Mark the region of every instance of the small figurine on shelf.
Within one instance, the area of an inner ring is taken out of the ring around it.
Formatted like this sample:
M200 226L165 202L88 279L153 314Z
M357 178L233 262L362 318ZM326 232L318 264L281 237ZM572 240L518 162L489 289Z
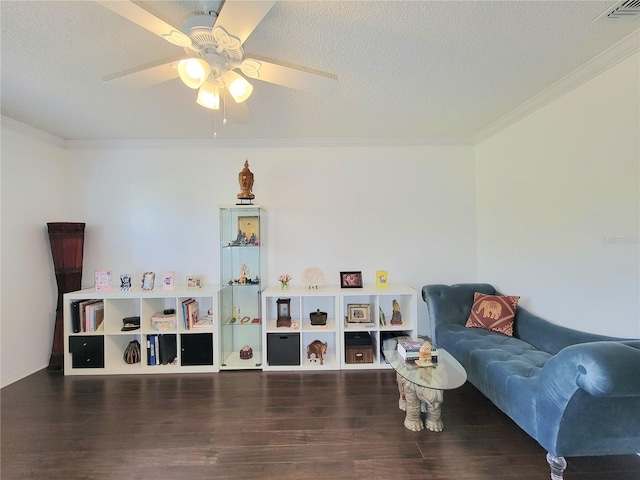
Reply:
M240 271L240 275L238 281L239 284L246 284L248 279L249 281L250 279L249 270L246 264L242 263Z
M248 160L245 160L244 169L238 174L238 179L241 191L236 197L241 201L240 204L251 204L251 200L255 199L255 195L251 192L253 186L254 180L254 176L249 167Z
M308 345L307 352L307 359L311 360L311 354L315 355L316 362L319 358L320 362L320 366L324 364L323 360L323 356L326 354L328 345L327 342L322 342L319 340L315 340Z
M244 345L240 350L239 355L240 355L240 359L245 360L251 359L253 356L253 352L252 348L248 345Z
M392 307L393 311L392 318L390 322L391 325L400 325L403 323L402 320L402 315L400 310L400 306L396 299L395 298L392 302Z

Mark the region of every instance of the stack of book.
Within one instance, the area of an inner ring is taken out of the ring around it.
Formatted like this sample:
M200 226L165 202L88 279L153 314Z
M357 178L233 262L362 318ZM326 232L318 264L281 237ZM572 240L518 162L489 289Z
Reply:
M424 342L422 341L399 341L397 348L399 355L406 361L416 361L419 357L419 352Z
M102 300L92 299L86 300L79 300L71 302L71 312L72 328L74 333L99 331L103 329L102 325L104 317L104 303Z
M173 364L177 361L177 343L176 335L168 334L154 334L152 335L147 335L147 362L149 366Z

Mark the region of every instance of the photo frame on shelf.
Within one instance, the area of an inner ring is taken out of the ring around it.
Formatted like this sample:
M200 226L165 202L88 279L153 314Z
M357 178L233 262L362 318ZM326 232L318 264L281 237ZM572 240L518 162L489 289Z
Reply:
M163 275L162 282L162 286L164 290L173 290L174 288L174 281L175 273L173 272L164 272Z
M388 272L385 270L378 270L376 273L376 284L377 288L387 288L388 284Z
M130 291L132 287L132 282L131 278L132 278L131 274L126 273L120 275L120 290L123 291Z
M94 272L94 288L96 292L112 291L112 272L109 270L100 270Z
M153 272L144 272L142 278L142 289L145 290L152 290L154 289L155 281L155 273Z
M348 314L347 319L348 323L371 323L370 310L370 304L347 304L347 310Z
M260 236L259 225L259 216L240 216L238 219L238 234L235 243L237 245L258 245Z
M359 271L345 271L340 273L340 284L341 288L362 288L363 284L362 279L362 273Z
M191 276L187 276L186 282L187 288L188 289L200 289L204 287L204 276L202 275L193 275Z

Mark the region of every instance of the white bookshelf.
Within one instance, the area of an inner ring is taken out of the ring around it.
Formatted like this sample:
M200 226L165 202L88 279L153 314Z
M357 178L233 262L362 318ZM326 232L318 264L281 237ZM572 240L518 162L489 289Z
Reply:
M379 288L372 286L350 289L327 285L314 290L294 285L285 291L278 287L269 287L262 293L263 339L262 370L325 370L348 369L388 368L386 363L380 352L381 339L387 333L403 334L415 336L417 332L417 295L416 290L405 285L390 285L386 288ZM372 337L372 363L347 363L345 333L367 333ZM367 323L351 323L347 321L348 304L368 305L372 320ZM281 298L290 300L291 327L277 327L277 301ZM307 347L314 339L327 343L327 352L323 357L323 366L314 355L307 359ZM399 303L403 324L395 326L389 324L392 317L392 303L394 299ZM327 322L325 326L311 325L310 313L318 311L327 312ZM379 316L380 308L385 314L388 323L381 326ZM288 352L275 352L270 352L270 348L284 348ZM282 357L286 357L285 364L281 364ZM298 343L291 338L298 338ZM291 350L297 346L297 351Z
M218 342L218 285L189 290L184 286L177 286L172 290L165 290L157 287L149 291L134 287L129 291L112 290L107 292L97 292L92 288L64 294L64 375L141 374L215 372L219 371L217 348ZM104 304L104 318L100 327L95 331L74 332L72 320L72 302L87 299L102 300ZM174 335L176 346L176 360L167 364L150 365L147 356L147 339L149 335ZM183 318L182 303L191 298L197 301L201 318L212 314L212 326L195 329L187 329ZM151 315L172 308L176 314L175 328L159 331L152 328ZM138 340L141 348L141 362L128 365L123 358L124 350L132 340ZM140 328L128 331L122 331L124 317L140 316Z

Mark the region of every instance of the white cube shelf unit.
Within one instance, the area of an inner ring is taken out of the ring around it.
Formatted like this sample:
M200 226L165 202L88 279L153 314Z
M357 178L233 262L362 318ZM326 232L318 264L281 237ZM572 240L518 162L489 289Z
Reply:
M262 370L295 370L299 369L314 370L335 370L340 368L339 309L339 288L321 287L317 289L309 289L301 287L292 287L286 291L278 287L268 287L262 294L262 312L265 325L263 343L264 347ZM291 327L277 326L277 303L278 299L290 299L290 309ZM317 340L327 344L327 351L323 354L322 361L313 354L307 359L308 345ZM311 325L310 313L319 311L327 313L326 325Z
M218 285L195 289L188 289L184 286L176 286L173 290L133 288L129 291L112 290L105 292L96 292L93 288L65 294L63 302L64 310L64 375L141 374L219 372L217 347L218 343ZM103 322L91 332L91 326L79 329L73 304L86 300L103 301ZM183 313L183 303L191 299L197 301L200 319L211 316L211 324L188 329ZM152 315L169 309L175 309L175 325L165 325L162 330L152 328ZM166 365L159 360L154 363L150 360L151 340L155 340L155 335L162 335L161 346L166 348L162 355ZM129 364L124 359L124 351L133 340L140 342L140 362ZM140 328L122 332L123 320L128 317L140 317Z
M385 337L395 335L405 335L413 337L417 336L417 293L415 289L404 284L390 285L386 288L378 288L374 285L357 288L341 289L340 301L341 351L345 353L341 357L341 369L347 369L378 368L389 367L381 352L381 345ZM353 334L360 336L370 335L372 347L371 358L367 355L359 358L360 353L356 354L356 359L354 363L350 350L354 348L359 351L362 345L347 345L349 338ZM357 310L361 304L368 307L370 317L368 322L349 322L349 307L353 304ZM396 301L400 312L402 323L397 325L391 325L394 299Z
M380 351L381 340L387 335L406 335L415 336L417 332L417 290L404 285L391 285L381 290L373 286L367 286L363 288L343 289L336 286L325 286L314 289L294 286L285 291L277 287L269 287L262 293L262 315L264 320L263 341L263 370L320 370L382 368L388 367ZM351 364L347 353L350 334L367 334L371 337L370 357ZM277 299L290 299L291 327L277 326L278 310ZM349 305L367 306L370 316L369 322L355 323L347 321ZM315 354L308 355L308 345L317 340L328 345L322 364ZM311 325L310 313L319 311L327 313L326 325ZM402 317L402 325L391 325L393 299L397 301ZM381 324L379 312L382 308L387 324Z

